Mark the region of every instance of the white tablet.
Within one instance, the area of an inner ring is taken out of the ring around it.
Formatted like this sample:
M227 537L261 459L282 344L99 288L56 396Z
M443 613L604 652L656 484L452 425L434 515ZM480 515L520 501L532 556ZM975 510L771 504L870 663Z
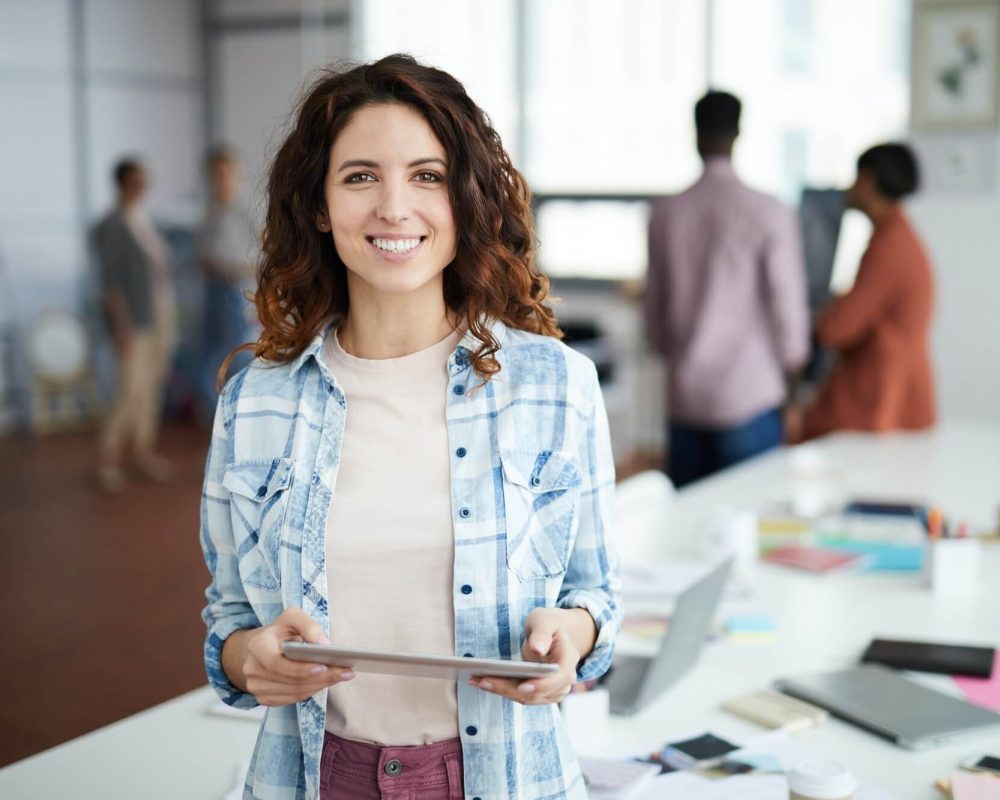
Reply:
M281 644L282 651L288 658L350 668L358 672L363 672L456 680L465 680L473 676L491 676L518 679L542 678L557 672L559 667L555 664L484 658L468 658L455 656L397 652L287 641Z

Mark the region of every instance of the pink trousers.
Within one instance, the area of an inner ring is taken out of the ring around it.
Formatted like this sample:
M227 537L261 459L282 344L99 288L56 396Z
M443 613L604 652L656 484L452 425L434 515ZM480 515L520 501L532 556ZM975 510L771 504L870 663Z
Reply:
M462 754L460 739L454 739L426 746L383 747L348 740L326 732L321 762L321 800L464 800Z

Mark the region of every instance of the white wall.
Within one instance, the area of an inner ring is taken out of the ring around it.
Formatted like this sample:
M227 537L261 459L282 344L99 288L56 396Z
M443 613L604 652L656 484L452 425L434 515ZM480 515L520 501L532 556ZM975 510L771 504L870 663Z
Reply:
M0 14L0 175L0 324L12 325L19 337L40 310L52 308L79 310L89 277L86 231L112 201L111 166L124 154L142 155L153 177L148 205L153 213L187 217L198 204L200 182L199 158L204 146L200 0L4 0ZM0 375L0 381L20 385L22 400L27 379L23 365L15 360L14 375Z
M245 164L246 182L252 209L262 217L267 166L281 140L294 105L306 80L317 69L351 57L350 0L252 0L219 0L211 9L209 45L212 68L212 140L234 146Z
M940 417L1000 421L1000 166L1000 129L982 131L914 132L913 141L920 158L925 187L909 205L911 217L931 253L936 279L936 314L932 344ZM954 174L959 168L968 174ZM963 164L955 163L959 155Z

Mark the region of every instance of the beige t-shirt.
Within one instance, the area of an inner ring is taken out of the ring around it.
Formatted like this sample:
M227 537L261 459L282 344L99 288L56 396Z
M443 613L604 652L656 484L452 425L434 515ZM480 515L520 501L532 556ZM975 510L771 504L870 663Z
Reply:
M454 614L452 598L454 548L446 419L447 361L462 336L457 331L434 346L400 358L376 360L359 359L344 352L334 334L327 336L324 358L347 396L347 412L341 462L328 518L326 540L331 642L339 645L454 655ZM456 685L451 681L358 673L353 680L330 688L326 729L344 738L384 745L421 745L458 737Z

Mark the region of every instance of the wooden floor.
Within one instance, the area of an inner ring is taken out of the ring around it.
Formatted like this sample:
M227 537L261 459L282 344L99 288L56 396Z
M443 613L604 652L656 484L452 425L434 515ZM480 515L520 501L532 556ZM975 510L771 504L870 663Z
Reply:
M0 767L39 752L205 684L202 657L203 625L200 619L208 577L198 538L199 503L208 433L180 423L166 427L161 450L173 460L178 474L168 485L136 480L120 497L97 493L93 479L95 448L93 435L70 434L38 439L28 436L0 438L0 631L3 696L0 705ZM659 457L637 457L619 464L619 478L661 462Z
M204 628L199 616L208 579L198 540L199 501L208 433L179 423L165 429L161 447L177 467L176 479L165 485L136 480L122 496L106 496L95 491L93 481L95 447L93 435L69 434L37 439L28 436L0 437L0 587L3 697L0 707L0 766L18 760L205 684L201 654Z

